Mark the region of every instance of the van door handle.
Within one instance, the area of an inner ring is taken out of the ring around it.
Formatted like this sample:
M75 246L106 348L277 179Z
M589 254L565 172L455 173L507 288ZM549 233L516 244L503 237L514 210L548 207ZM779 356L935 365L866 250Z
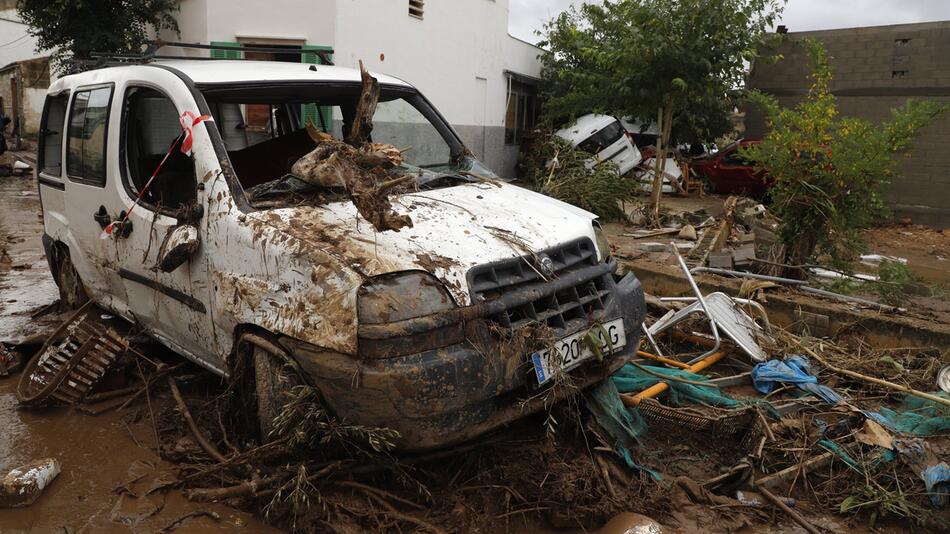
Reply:
M106 210L105 206L100 204L98 211L94 213L93 218L96 222L98 222L101 228L105 229L111 222L111 217Z

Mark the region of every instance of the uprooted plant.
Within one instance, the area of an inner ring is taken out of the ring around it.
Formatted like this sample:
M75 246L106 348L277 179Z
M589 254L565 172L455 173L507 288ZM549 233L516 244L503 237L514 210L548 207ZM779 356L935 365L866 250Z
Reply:
M371 456L375 453L384 453L394 448L394 440L400 437L398 431L387 428L359 426L332 416L324 408L316 388L308 385L295 385L286 394L287 400L274 421L273 439L287 439L288 445L293 448L314 450L334 445L342 447L347 453Z
M394 172L393 168L401 164L403 160L401 152L391 145L370 142L370 134L373 128L372 118L375 112L380 94L379 82L368 73L360 62L362 86L353 124L343 142L309 125L307 129L311 138L317 145L315 149L295 162L292 168L292 174L303 182L329 190L342 189L346 191L362 217L369 221L377 231L395 230L413 226L409 216L395 213L388 198L389 194L408 185L414 178L410 175Z
M947 105L929 101L910 100L902 107L892 110L892 120L879 124L853 117L840 118L835 96L830 89L832 74L824 48L816 41L807 39L804 44L813 62L812 85L806 98L793 108L782 108L774 97L759 91L751 91L749 100L764 110L769 131L759 144L742 149L743 155L767 173L773 182L770 191L773 201L773 209L781 219L780 237L787 247L787 264L798 265L809 263L816 255L828 254L834 266L847 268L853 255L865 246L861 231L887 213L884 196L891 179L898 170L898 155L906 155L920 131L947 109Z
M569 143L552 135L548 135L538 143L534 151L524 156L523 161L526 177L533 187L543 193L588 210L605 219L617 220L625 218L624 203L634 202L638 191L638 184L633 180L620 176L615 163L609 162L593 162L594 156L572 147Z

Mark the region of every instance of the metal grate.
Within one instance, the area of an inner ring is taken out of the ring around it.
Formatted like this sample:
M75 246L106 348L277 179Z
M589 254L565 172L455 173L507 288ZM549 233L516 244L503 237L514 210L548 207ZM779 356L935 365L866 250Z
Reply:
M20 402L26 405L39 405L51 399L64 404L76 404L83 399L128 347L127 340L98 320L101 311L90 302L85 305L56 331L27 365L18 385L17 395Z
M424 0L409 0L409 15L417 18L422 19L424 14Z
M531 255L475 267L467 273L474 303L478 303L493 300L504 294L566 277L579 270L598 264L596 249L589 239L584 238ZM505 327L515 329L534 323L544 324L557 330L567 330L574 326L583 326L592 314L605 308L605 302L610 292L604 274L590 278L581 278L566 288L520 305L510 307L492 316L492 320ZM543 275L538 260L546 256L551 259L553 274Z

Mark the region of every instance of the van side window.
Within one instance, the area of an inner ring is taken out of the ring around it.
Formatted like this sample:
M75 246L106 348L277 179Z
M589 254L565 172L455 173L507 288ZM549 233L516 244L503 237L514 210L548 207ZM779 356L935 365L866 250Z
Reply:
M68 94L63 93L58 95L47 97L43 116L39 142L41 146L39 153L40 160L38 165L40 172L54 176L61 176L62 170L62 147L68 99Z
M102 87L94 89L75 92L70 113L68 132L67 175L75 181L103 187L106 181L106 165L107 133L112 87Z
M182 130L177 110L172 101L159 91L150 88L132 87L126 90L123 109L123 137L122 144L124 155L123 172L127 189L135 199L174 143L174 148L162 166L160 172L142 198L143 202L159 210L177 210L180 206L194 204L197 198L196 178L192 159L179 150Z

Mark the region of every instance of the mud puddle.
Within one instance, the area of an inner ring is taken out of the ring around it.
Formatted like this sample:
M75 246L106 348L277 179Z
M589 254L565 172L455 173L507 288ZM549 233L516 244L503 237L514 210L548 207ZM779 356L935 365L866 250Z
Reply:
M183 532L276 532L247 514L223 505L190 503L177 491L145 495L149 488L169 478L176 468L153 452L155 440L145 408L121 414L109 412L93 417L71 408L19 409L15 395L18 373L0 378L0 474L35 459L53 456L62 464L62 472L31 507L16 509L0 509L0 533L49 532L157 532L188 514L207 512L215 516L202 515L187 518L177 530ZM10 177L0 180L0 341L9 343L42 342L41 335L60 320L60 315L51 312L37 319L33 316L58 298L58 291L50 276L41 242L42 230L39 200L35 184L31 179Z
M0 341L17 344L29 341L54 323L55 317L35 321L31 316L34 312L58 298L58 291L50 275L41 240L43 229L38 192L33 181L25 177L8 177L0 180Z

